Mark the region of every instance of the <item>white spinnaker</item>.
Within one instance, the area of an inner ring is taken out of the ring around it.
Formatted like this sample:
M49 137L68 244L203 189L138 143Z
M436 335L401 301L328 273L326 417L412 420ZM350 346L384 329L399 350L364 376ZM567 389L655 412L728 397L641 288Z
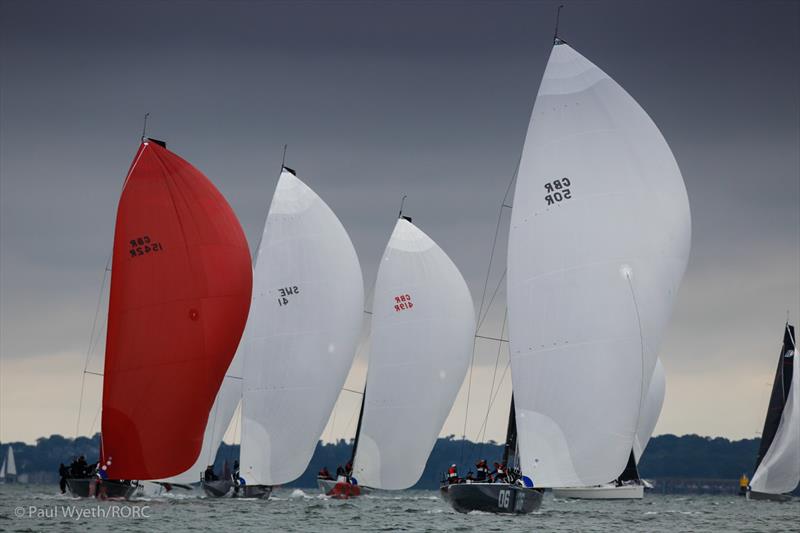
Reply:
M508 251L508 303L512 373L522 470L542 487L590 486L607 482L622 473L632 449L639 414L656 360L658 347L688 258L690 243L690 214L686 190L676 161L658 128L631 96L607 75L566 44L554 45L535 103L520 164L513 206Z
M181 474L162 480L166 482L186 484L196 482L200 479L207 466L214 464L218 450L242 397L242 351L240 346L230 364L210 411L204 436L201 451L194 465Z
M660 415L665 397L666 383L664 370L660 359L658 357L650 382L644 405L640 416L633 448L634 456L636 463L638 464L652 435Z
M456 265L434 241L408 220L399 218L380 262L374 293L370 350L364 411L353 473L360 485L385 489L398 490L410 487L418 481L466 374L470 361L475 330L474 307L468 287Z
M800 483L800 377L800 360L794 355L792 382L779 425L772 443L753 476L750 485L751 489L756 492L775 494L791 493Z
M352 363L362 323L364 296L361 268L353 245L341 222L323 200L292 173L284 170L281 175L270 207L255 265L252 307L242 343L244 359L240 476L250 485L273 485L287 483L302 475L310 460Z

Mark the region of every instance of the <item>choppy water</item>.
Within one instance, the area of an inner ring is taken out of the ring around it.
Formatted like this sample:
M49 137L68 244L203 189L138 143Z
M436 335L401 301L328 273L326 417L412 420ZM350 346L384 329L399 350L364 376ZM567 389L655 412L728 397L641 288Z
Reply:
M581 531L713 532L724 531L783 532L800 531L800 499L789 503L749 502L737 496L678 496L647 494L644 500L611 502L566 500L556 500L548 493L539 512L528 515L508 516L479 513L457 514L432 491L408 491L371 495L348 501L331 500L312 490L277 489L269 501L234 499L207 499L195 496L179 495L125 502L102 502L76 499L58 494L56 486L0 486L0 531L144 531L171 533L184 530L197 531L378 531Z

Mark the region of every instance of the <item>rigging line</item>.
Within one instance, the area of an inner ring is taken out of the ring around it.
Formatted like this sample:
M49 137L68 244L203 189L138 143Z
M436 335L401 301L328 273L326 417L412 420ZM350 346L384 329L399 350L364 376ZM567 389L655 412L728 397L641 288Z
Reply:
M98 317L100 313L100 307L102 303L104 288L106 284L112 258L112 253L109 253L104 271L98 296L94 318L92 326L81 378L81 386L75 436L76 439L79 434L79 430L85 387L85 381L89 360L92 350L97 329Z
M475 337L481 339L494 341L502 343L508 343L509 341L510 340L506 339L491 337L479 335L475 335Z
M637 415L636 430L634 433L634 439L635 441L643 409L644 397L647 391L645 391L645 352L642 327L638 304L629 272L625 274L630 289L634 306L636 313L640 339L640 352L641 360L640 362L641 374L639 407Z
M506 365L502 374L496 390L491 400L490 405L490 410L497 398L501 389L503 383L510 367L510 359L506 364ZM479 430L479 434L482 430L485 436L485 429L488 424L488 415L484 420ZM473 443L473 448L478 445L478 443Z
M496 248L497 240L502 219L503 209L502 205L506 203L511 188L516 179L519 170L522 154L520 153L515 169L508 184L499 210L495 233L492 245L487 272L482 293L481 302L478 313L478 317L482 316L489 279L491 274L493 261ZM473 348L469 373L467 395L462 433L461 461L463 464L463 456L466 438L466 430L469 408L473 370L476 354L477 341L473 338ZM476 334L483 321L482 319L476 329ZM492 299L492 302L496 294L500 284L498 282L498 286ZM506 275L504 271L503 277Z
M492 305L504 281L507 274L507 270L504 271L499 280L492 296L483 315L480 319L477 329L479 331L488 316L488 315Z
M342 391L345 391L359 395L359 396L363 396L364 392L363 391L359 391L347 388L342 388Z
M495 364L488 398L489 404L491 404L492 393L493 393L496 380L498 366L500 357L502 350L503 344L498 342L498 346ZM505 331L508 313L506 308L501 329L500 336L502 338ZM487 409L486 417L488 420L490 405ZM485 427L483 436L485 437Z
M88 374L102 377L104 373L100 373L86 370L85 369L84 374Z
M466 430L468 418L470 394L471 394L471 387L473 370L476 350L477 340L473 337L473 345L471 362L469 368L469 372L467 394L463 426L462 431L461 448L460 459L459 463L463 464L465 444L466 442Z

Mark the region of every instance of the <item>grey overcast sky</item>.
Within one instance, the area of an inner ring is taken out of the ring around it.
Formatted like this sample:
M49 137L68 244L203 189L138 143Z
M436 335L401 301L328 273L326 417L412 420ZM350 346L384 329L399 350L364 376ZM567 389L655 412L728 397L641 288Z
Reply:
M136 150L144 112L151 112L149 132L207 174L230 201L255 247L277 177L283 143L289 144L287 163L330 204L350 233L362 263L368 293L404 193L407 214L448 252L467 278L476 304L480 301L499 206L519 156L532 105L551 45L556 2L488 1L327 2L187 1L60 2L0 0L0 440L30 440L54 433L75 435L83 366L104 269L112 241L116 204L123 177ZM661 354L667 373L667 398L656 433L691 433L738 438L755 436L761 428L787 310L795 324L800 316L800 7L798 1L565 1L560 34L626 88L658 124L674 152L685 178L693 214L693 244L689 265ZM466 434L475 439L486 414L495 362L501 387L484 437L503 438L510 379L501 377L508 355L489 343L478 346ZM357 396L343 392L325 438L353 434ZM88 376L80 433L97 430L98 378ZM466 405L463 388L442 434L461 433ZM482 333L499 335L504 295L502 289ZM347 383L360 388L365 371L362 352ZM504 267L505 243L502 239L490 290Z

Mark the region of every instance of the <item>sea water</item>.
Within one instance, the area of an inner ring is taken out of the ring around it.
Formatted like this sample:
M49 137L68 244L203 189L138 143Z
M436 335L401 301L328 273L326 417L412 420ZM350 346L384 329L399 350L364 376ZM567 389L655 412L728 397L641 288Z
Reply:
M800 531L800 500L784 503L746 501L744 497L709 495L688 496L648 493L640 501L595 501L554 499L550 492L545 495L540 511L527 515L498 515L476 512L465 514L456 513L433 491L379 492L351 500L331 500L313 489L276 489L269 501L241 499L207 499L198 492L188 493L179 489L165 496L124 501L99 501L92 499L77 499L61 494L56 486L4 485L0 487L0 531L142 531L172 533L179 531L293 531L308 532L331 531L412 531L429 532L486 531L523 532L533 531L694 532L745 531L762 532L783 532Z

